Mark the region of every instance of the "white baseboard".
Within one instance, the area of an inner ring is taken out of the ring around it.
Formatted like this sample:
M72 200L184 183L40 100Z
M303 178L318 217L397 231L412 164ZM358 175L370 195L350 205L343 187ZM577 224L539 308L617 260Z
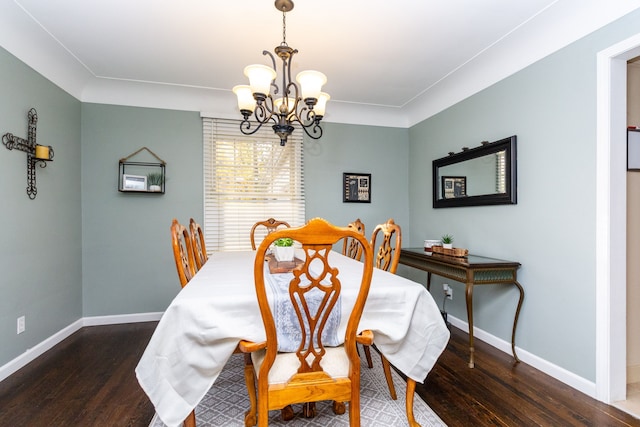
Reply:
M522 349L516 346L516 352L520 360L554 378L597 400L595 382L589 381L569 371ZM478 339L485 342L498 349L510 355L512 354L511 343L486 332L474 326L474 339ZM452 325L464 331L468 331L468 323L450 315L449 314L448 319Z
M79 319L32 348L28 349L23 353L4 365L0 367L0 382L23 367L83 327L90 326L131 323L154 321L158 321L162 316L162 312L156 313L147 313L120 315L87 317Z
M83 325L82 319L79 319L60 331L40 343L34 347L26 350L25 352L1 367L0 368L0 382L41 355L80 329Z
M159 321L163 314L162 312L154 312L150 313L144 313L120 315L99 316L87 317L83 318L83 326L93 326L117 324L134 323L154 321Z

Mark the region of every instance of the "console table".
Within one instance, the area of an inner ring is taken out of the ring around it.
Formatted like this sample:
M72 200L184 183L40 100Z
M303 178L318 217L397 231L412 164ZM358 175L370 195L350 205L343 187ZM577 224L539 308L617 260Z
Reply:
M422 270L427 272L427 290L430 290L432 273L465 284L467 313L469 330L469 344L470 352L469 367L474 368L473 300L473 285L498 284L513 284L518 288L520 295L515 314L511 338L512 352L516 362L519 362L515 348L515 336L517 323L524 296L524 290L517 280L516 272L521 263L473 255L466 257L455 257L427 252L422 248L402 248L399 263Z

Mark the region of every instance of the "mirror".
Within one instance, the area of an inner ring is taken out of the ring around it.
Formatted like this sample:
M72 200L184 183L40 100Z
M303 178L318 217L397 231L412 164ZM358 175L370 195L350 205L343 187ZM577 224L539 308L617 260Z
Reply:
M468 149L456 154L452 153L448 156L433 161L433 208L511 204L516 204L517 200L516 169L516 135L491 143L485 142L479 147Z

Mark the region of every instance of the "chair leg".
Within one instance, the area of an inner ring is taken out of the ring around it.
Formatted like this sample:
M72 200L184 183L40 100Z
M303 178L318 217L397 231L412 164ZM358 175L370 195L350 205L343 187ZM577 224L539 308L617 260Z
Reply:
M414 379L407 378L406 401L406 406L407 418L409 427L422 427L415 419L413 409L414 396L416 384Z
M287 406L281 409L281 419L284 421L289 421L294 418L295 414L292 406L291 405L287 405Z
M363 349L364 349L367 362L368 368L373 368L373 364L371 356L370 347L367 345L363 345Z
M393 382L391 374L391 369L390 364L384 355L381 354L381 359L386 380L390 393L390 395L393 400L397 400L397 396Z
M195 408L185 419L183 423L183 426L186 427L196 427L196 421L195 412Z
M245 413L245 417L244 421L245 427L252 427L256 425L257 421L256 415L257 407L257 400L255 384L255 373L250 354L244 354L245 363L244 370L245 382L250 403L250 408Z
M351 399L349 403L349 427L361 427L360 410L360 395L358 390L355 394L352 390Z
M306 418L313 418L315 417L317 412L315 402L307 402L303 404L303 416Z
M259 427L268 427L269 417L269 411L268 404L266 399L260 399L258 402L257 425Z
M334 414L339 415L341 415L345 413L346 411L346 406L344 402L341 402L333 401L332 407Z

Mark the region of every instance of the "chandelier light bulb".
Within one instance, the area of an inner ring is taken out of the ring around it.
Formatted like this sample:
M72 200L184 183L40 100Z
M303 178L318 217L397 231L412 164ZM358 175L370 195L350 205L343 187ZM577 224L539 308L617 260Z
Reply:
M322 91L319 95L317 103L314 108L315 113L317 117L323 117L325 113L326 108L326 104L330 99L330 95Z
M246 85L238 85L232 88L234 94L236 94L238 101L238 106L241 112L243 111L247 111L251 114L255 109L255 100L252 93L250 86Z
M323 73L313 70L307 70L299 73L296 77L296 81L300 84L301 94L303 100L312 99L318 100L323 85L327 82L327 78Z
M245 66L244 73L249 79L251 90L255 97L264 99L265 97L269 95L271 84L277 75L274 69L265 65L259 64L254 64L246 67Z

